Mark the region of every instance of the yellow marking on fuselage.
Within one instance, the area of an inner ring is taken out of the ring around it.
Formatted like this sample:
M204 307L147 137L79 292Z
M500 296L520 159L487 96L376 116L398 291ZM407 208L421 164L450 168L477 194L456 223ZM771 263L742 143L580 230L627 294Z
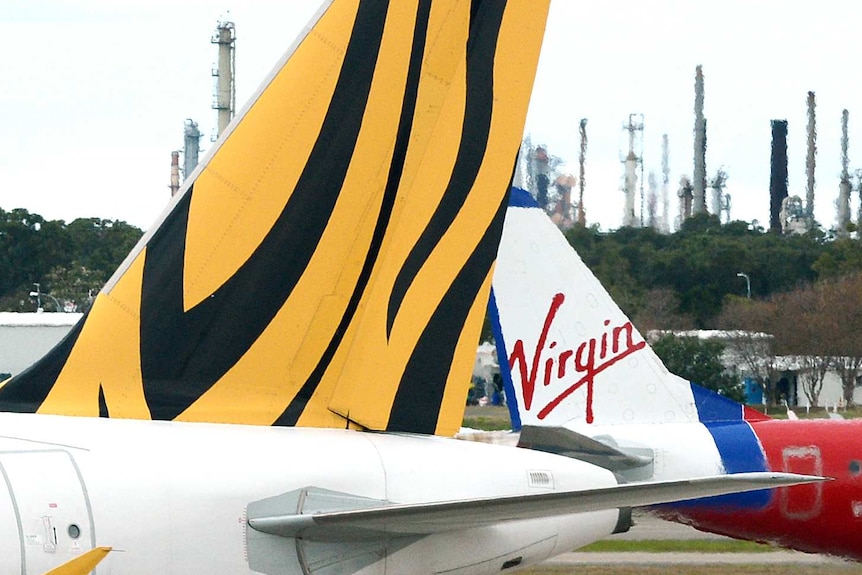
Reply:
M112 547L96 547L69 561L45 573L44 575L85 575L93 571L100 562L112 551Z

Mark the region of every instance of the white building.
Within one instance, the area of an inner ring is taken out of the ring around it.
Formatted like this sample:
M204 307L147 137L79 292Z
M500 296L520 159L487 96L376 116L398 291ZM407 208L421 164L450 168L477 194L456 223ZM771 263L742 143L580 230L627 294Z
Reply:
M778 373L778 394L792 407L818 407L835 408L844 406L842 382L840 377L834 369L830 369L825 375L816 406L811 404L799 379L799 374L807 368L798 356L774 356L768 360L773 362ZM751 404L759 404L763 402L762 391L759 386L751 380L751 374L737 352L734 348L734 340L741 339L739 334L744 333L746 340L763 341L763 354L769 355L771 335L764 333L757 333L714 330L699 330L666 332L652 329L648 334L648 340L653 341L665 333L671 333L678 337L695 337L703 340L714 339L721 341L726 347L721 359L725 367L736 370L744 380L747 402ZM862 405L862 388L857 384L853 396L853 402L857 405Z
M59 342L72 328L84 314L78 313L28 313L0 312L0 374L7 374L0 379L19 373L31 365Z

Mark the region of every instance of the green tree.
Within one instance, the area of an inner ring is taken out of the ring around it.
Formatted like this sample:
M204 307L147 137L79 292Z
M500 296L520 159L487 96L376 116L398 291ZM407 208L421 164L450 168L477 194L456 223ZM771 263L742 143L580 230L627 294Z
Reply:
M40 291L60 301L69 300L77 302L79 310L88 308L88 296L101 288L142 235L141 230L124 222L92 218L76 220L67 225L61 220L49 221L24 209L16 209L8 212L0 209L0 311L31 311L36 308L28 296L35 282L40 284ZM54 310L53 298L45 297L45 309Z
M697 337L679 336L672 334L664 334L652 344L653 349L672 373L736 401L744 401L745 397L742 383L736 374L728 372L721 360L725 347L722 342L715 340L703 340Z
M100 289L106 283L108 276L104 272L92 270L74 261L68 268L60 266L55 267L45 277L45 283L50 286L50 293L62 306L69 302L73 304L78 312L87 312L91 306L93 300Z
M812 269L817 275L819 279L836 278L862 271L862 248L858 239L842 238L825 244L823 249L812 265Z

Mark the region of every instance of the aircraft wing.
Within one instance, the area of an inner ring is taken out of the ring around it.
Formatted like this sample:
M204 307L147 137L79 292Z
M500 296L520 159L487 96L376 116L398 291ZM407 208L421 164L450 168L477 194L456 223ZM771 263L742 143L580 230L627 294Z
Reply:
M387 504L357 509L306 514L278 514L249 517L248 524L253 530L283 537L322 541L366 540L397 536L423 535L490 525L504 521L521 520L626 507L644 506L733 493L822 481L827 478L784 473L753 472L679 480L623 484L610 487L586 490L417 504Z

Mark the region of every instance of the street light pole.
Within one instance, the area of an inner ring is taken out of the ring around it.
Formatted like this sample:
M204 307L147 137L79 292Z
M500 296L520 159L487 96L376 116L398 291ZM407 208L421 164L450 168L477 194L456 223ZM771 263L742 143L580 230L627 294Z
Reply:
M35 299L37 304L37 312L43 312L42 303L42 297L44 296L50 298L54 302L55 306L57 312L62 312L63 309L58 300L53 296L49 294L41 292L41 288L39 283L34 283L35 290L30 292L29 295L30 297Z
M741 277L745 278L746 282L747 290L747 298L749 299L751 298L751 294L750 279L748 275L742 272L738 272L736 277Z

